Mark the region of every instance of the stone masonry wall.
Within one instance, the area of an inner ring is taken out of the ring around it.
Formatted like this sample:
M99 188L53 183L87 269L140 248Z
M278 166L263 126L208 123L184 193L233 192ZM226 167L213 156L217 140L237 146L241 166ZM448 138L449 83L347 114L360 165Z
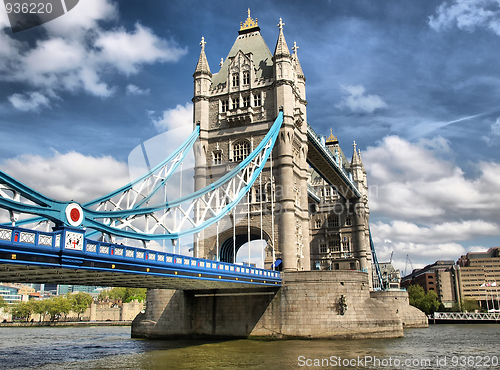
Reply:
M396 317L400 317L404 328L419 328L428 327L428 319L424 313L415 307L411 306L409 302L408 292L396 290L390 291L375 291L370 293L372 297L382 301L389 305L391 311Z
M367 274L359 271L304 271L283 273L283 285L278 291L264 288L254 290L226 291L183 291L149 290L146 313L138 315L132 325L132 337L164 338L196 337L219 338L377 338L403 336L402 315L397 315L391 304L371 297ZM342 314L340 299L344 295L347 308ZM404 300L399 311L403 312Z

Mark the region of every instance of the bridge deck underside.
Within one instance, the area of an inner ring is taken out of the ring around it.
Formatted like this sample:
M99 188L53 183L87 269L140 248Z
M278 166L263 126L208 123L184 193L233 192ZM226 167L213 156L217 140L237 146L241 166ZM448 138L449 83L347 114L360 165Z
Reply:
M324 155L324 148L320 148L316 143L311 140L308 140L308 148L307 161L330 185L334 186L343 197L347 199L359 198L359 191L350 182L346 175L339 170L336 165L332 163L331 159Z
M50 251L43 253L30 250L12 249L0 245L0 282L30 283L46 283L68 285L103 286L136 287L168 289L198 290L211 289L261 288L265 286L279 287L282 280L261 276L251 276L233 273L220 270L196 269L180 264L161 265L161 264L114 259L91 257L86 256L82 258L75 255L69 255Z
M234 289L238 288L253 289L262 288L259 286L253 286L249 284L221 281L195 280L183 277L176 277L146 274L142 275L122 272L116 272L96 271L80 269L57 268L38 266L30 266L15 264L2 264L0 267L0 281L7 283L47 283L63 285L72 285L116 287L134 287L164 289L201 290L222 289Z

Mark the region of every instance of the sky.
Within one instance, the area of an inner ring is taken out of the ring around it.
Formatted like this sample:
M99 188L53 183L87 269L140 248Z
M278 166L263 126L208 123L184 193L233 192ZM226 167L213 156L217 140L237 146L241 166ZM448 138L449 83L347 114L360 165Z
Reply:
M46 195L60 200L91 200L129 182L129 157L137 146L172 128L190 131L192 118L193 73L199 56L201 36L206 39L206 54L212 73L218 72L220 59L226 57L236 37L240 22L246 20L249 5L271 52L276 44L279 18L283 18L285 38L290 48L297 41L299 59L306 78L308 122L318 134L329 135L331 128L348 156L355 139L367 172L370 189L370 222L379 261L389 261L392 252L393 264L404 272L442 259L456 260L463 254L499 246L500 224L500 0L336 1L203 1L189 0L174 2L142 1L82 0L69 13L41 26L12 34L5 9L0 9L0 169Z

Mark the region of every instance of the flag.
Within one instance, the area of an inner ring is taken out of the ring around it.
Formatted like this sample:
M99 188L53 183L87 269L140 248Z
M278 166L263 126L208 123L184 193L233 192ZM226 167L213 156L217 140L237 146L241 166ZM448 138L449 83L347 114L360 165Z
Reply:
M480 287L485 287L486 285L486 283L482 283L484 284L480 285Z
M496 282L495 282L491 283L492 288L493 287L496 287L497 286Z

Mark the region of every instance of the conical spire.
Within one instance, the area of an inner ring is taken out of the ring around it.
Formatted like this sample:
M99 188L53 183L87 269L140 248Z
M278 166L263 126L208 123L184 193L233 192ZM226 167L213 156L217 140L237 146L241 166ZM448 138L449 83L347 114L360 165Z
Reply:
M357 149L357 145L355 141L353 143L353 154L351 162L351 166L363 166L360 156L360 150L358 153Z
M290 56L290 53L287 45L285 39L283 32L283 28L284 24L281 18L280 17L279 24L277 25L279 28L279 34L274 54L275 57L284 56Z
M201 73L205 73L210 75L211 76L212 75L210 69L205 53L205 47L206 43L204 39L204 37L202 37L202 39L200 43L201 47L201 50L199 59L196 67L195 74Z
M292 57L295 71L296 75L300 78L303 78L305 81L305 77L300 64L298 57L297 51L299 48L296 43L297 42L294 42L294 46L292 47L293 53Z

